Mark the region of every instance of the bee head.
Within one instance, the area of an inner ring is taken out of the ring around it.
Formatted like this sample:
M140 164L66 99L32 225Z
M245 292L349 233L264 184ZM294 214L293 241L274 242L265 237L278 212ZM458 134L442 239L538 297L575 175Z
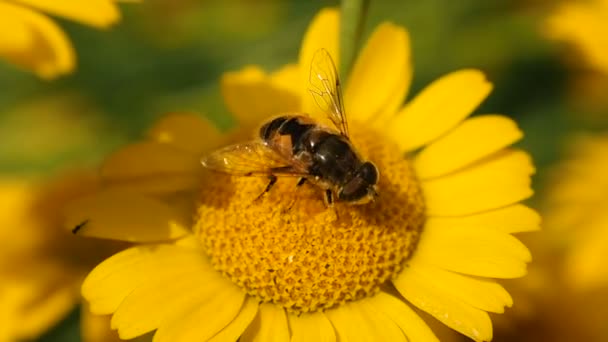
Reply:
M353 204L362 204L374 200L377 196L376 185L378 181L378 177L379 173L378 170L374 164L370 162L364 162L357 170L352 178L344 184L338 193L339 200L352 203Z

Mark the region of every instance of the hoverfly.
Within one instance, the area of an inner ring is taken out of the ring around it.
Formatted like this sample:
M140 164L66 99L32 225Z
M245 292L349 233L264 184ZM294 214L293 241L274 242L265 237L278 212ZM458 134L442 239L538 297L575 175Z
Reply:
M314 55L311 66L309 80L310 86L309 90L315 101L333 124L333 128L325 126L306 114L298 114L284 115L271 119L261 126L257 139L224 147L203 158L201 163L209 169L238 176L263 176L269 178L269 182L261 196L270 190L279 177L299 177L298 187L308 181L324 191L326 204L330 206L336 201L354 204L365 203L375 199L377 192L376 186L379 176L379 172L374 164L361 158L350 140L339 79L334 62L326 49L320 49Z

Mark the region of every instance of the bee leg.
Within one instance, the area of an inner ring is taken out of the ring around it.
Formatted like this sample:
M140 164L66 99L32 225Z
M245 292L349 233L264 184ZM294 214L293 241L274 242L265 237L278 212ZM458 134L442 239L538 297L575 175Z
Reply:
M297 196L293 196L288 206L287 206L283 209L283 213L285 213L289 211L293 207L297 200ZM306 183L307 179L308 178L302 177L297 181L296 188L299 188Z
M330 189L326 189L324 194L325 194L324 198L326 206L331 209L332 209L335 215L335 220L338 220L339 218L338 211L337 211L335 206L334 205L334 197L333 193Z
M333 208L334 201L333 197L333 193L330 189L326 189L328 190L325 190L325 202L328 207Z
M270 191L271 188L273 187L277 180L277 177L274 175L269 175L269 182L266 187L264 191L259 195L258 195L254 201L256 201L260 199L263 195Z

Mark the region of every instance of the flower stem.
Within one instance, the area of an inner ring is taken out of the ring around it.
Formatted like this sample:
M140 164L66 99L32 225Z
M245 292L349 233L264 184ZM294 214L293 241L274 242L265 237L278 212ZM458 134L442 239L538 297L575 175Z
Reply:
M340 73L341 79L346 80L351 68L359 46L367 12L370 0L342 0L341 5L340 32Z

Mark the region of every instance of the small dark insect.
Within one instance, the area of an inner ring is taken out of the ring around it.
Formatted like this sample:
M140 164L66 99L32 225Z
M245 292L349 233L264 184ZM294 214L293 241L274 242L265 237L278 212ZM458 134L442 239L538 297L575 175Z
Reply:
M378 170L374 164L361 158L350 140L338 75L332 58L325 49L320 49L315 54L312 61L309 81L310 85L309 90L316 102L333 124L334 128L322 125L306 114L283 115L269 120L260 128L258 139L221 148L202 159L202 164L209 169L240 176L263 176L269 178L269 182L262 194L268 192L280 177L299 177L298 187L308 181L324 191L326 203L331 206L335 200L352 204L361 204L374 200L377 195Z
M88 219L84 221L75 226L72 230L73 235L74 234L77 234L87 223L88 225L89 220Z

